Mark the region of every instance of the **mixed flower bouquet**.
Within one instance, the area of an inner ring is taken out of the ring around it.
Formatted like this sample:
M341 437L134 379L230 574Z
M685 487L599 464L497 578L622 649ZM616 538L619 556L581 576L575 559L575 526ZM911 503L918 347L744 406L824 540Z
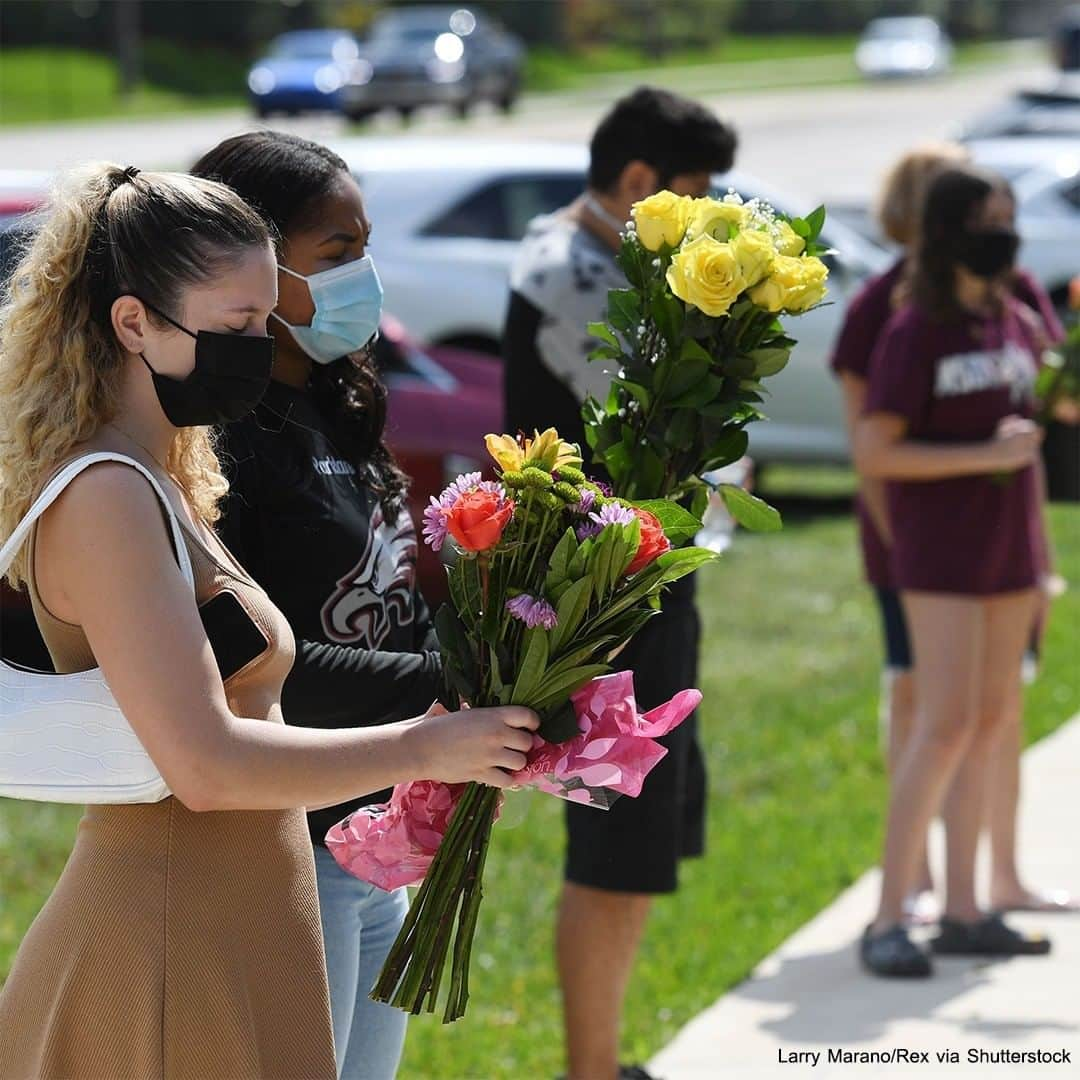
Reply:
M741 458L749 445L745 426L764 417L758 408L766 391L763 380L782 371L796 342L786 334L779 316L801 314L820 304L826 294L827 267L818 256L827 252L818 240L826 216L822 206L803 219L787 219L760 200L745 202L733 190L722 199L686 197L663 191L635 205L617 258L630 287L609 292L606 321L589 324L589 331L600 343L589 359L618 366L607 401L587 400L583 412L589 445L610 476L615 494L629 498L690 499L690 507L700 519L708 498L707 474ZM769 506L734 485L722 485L721 493L732 515L745 527L767 530L779 528L779 517Z
M550 429L533 437L487 436L498 479L490 482L475 472L456 479L426 510L424 538L436 551L451 543L459 556L448 572L450 600L436 615L449 706L522 705L538 711L542 726L519 782L605 808L613 793L636 794L647 771L659 760L650 737L667 732L696 706L696 691L677 697L658 715L639 716L625 680L605 684L610 658L658 611L661 589L716 557L708 550L681 546L693 537L700 523L679 505L663 500L632 505L584 476L579 452ZM343 865L374 881L399 854L408 856L407 877L425 877L372 996L413 1012L435 1011L444 967L452 946L451 986L443 1017L446 1023L464 1015L468 994L468 966L490 833L499 805L499 790L476 783L455 790L409 785L398 791L384 812L348 820L332 832L328 842Z

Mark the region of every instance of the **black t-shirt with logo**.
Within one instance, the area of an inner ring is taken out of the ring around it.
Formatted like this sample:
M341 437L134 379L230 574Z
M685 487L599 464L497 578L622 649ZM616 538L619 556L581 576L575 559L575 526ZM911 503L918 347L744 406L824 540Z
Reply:
M231 487L218 528L225 543L286 616L297 639L297 661L283 688L282 707L287 724L334 729L382 724L422 713L439 694L440 662L429 613L416 585L417 537L407 509L388 522L375 496L364 483L363 469L334 446L334 422L323 415L306 393L274 381L254 414L226 428L219 453ZM384 791L307 815L313 841L321 845L329 828L361 805L385 800L390 794Z

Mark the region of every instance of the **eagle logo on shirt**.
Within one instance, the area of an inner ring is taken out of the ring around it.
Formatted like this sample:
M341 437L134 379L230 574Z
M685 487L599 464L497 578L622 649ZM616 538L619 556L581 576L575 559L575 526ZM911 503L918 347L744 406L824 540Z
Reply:
M321 610L321 622L326 637L334 643L377 650L395 627L408 625L413 619L412 599L416 573L417 547L415 528L408 513L403 511L394 523L386 524L381 508L377 508L372 515L365 549L359 561L337 584L337 589Z

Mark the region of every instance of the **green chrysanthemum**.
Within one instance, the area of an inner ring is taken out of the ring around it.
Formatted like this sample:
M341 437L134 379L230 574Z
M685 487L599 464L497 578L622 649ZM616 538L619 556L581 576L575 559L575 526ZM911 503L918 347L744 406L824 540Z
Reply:
M558 481L551 490L559 498L568 504L575 504L579 502L581 497L580 491L571 483L564 481Z
M521 471L513 470L509 470L502 473L501 480L504 486L509 489L520 489L526 487L526 480L524 475Z
M571 466L562 466L557 471L558 479L573 485L582 485L586 483L586 475L580 470Z
M522 475L525 487L540 490L550 489L554 483L553 477L547 472L534 466L529 466L522 471Z

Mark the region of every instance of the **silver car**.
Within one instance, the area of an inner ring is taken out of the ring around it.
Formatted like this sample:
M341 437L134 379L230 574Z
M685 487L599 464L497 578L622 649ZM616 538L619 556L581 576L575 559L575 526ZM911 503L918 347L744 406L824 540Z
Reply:
M948 36L934 19L923 16L909 16L874 19L866 27L855 49L856 65L863 76L868 78L913 77L942 74L951 69L954 48Z

